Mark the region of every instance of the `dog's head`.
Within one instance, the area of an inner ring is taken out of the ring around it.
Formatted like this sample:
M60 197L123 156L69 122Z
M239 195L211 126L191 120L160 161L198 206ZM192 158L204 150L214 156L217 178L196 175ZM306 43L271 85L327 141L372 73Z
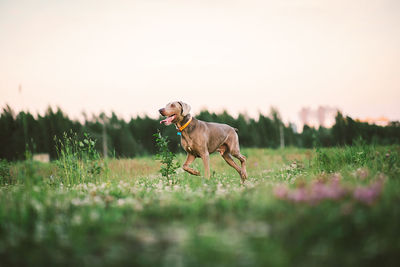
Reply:
M167 117L167 118L159 122L168 125L169 125L173 123L178 123L183 120L184 117L189 114L191 108L189 104L184 103L181 101L174 101L176 102L171 102L167 104L164 108L159 109L160 114L163 116Z

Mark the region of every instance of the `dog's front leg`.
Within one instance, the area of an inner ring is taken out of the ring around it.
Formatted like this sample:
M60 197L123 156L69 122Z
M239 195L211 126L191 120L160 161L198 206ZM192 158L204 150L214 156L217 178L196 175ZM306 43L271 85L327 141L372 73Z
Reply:
M183 166L183 169L193 175L195 175L199 176L200 174L200 172L190 167L190 164L195 160L195 156L191 154L187 154L187 157L185 162Z
M209 153L205 153L202 155L201 156L204 166L204 177L208 179L210 178L210 174L209 159Z

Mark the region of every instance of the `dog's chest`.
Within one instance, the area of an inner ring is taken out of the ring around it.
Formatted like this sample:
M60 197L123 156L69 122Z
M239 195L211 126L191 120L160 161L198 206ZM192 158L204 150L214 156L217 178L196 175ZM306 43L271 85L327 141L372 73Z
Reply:
M198 153L195 148L193 142L190 138L183 136L181 138L181 144L184 150L189 153L195 155L199 154Z

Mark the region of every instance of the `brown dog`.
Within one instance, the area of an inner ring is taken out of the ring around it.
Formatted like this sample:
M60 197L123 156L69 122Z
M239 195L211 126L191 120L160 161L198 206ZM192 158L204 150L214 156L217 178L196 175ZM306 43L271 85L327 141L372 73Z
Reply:
M195 160L196 157L200 157L203 161L206 179L210 177L209 162L209 154L218 151L227 163L235 169L239 174L243 183L247 178L246 165L246 158L240 154L239 142L237 133L237 129L225 124L206 122L196 119L189 114L191 107L187 104L180 101L167 103L166 107L159 110L160 114L167 117L167 118L159 122L168 125L174 123L178 131L181 135L181 142L182 146L187 153L187 158L183 166L184 170L194 175L200 175L200 172L188 166ZM241 161L241 168L234 161L232 155Z

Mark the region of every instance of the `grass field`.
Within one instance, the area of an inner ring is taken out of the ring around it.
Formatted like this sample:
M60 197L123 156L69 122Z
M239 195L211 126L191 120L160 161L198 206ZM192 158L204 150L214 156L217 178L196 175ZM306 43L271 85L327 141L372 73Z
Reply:
M212 177L208 180L179 171L170 182L158 174L160 164L149 156L144 158L77 161L73 157L64 161L45 164L31 161L12 163L0 162L0 266L233 266L398 266L400 262L400 146L374 147L360 144L352 147L311 150L289 148L280 150L260 149L242 149L243 154L248 158L248 181L241 186L239 175L217 155L211 157ZM202 171L201 160L195 160L194 166ZM184 155L178 155L178 161L183 163Z

